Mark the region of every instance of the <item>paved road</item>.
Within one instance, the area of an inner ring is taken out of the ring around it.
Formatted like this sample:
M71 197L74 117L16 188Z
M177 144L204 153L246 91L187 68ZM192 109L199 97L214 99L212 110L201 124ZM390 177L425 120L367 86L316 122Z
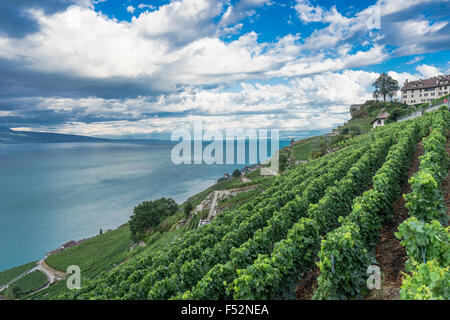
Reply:
M50 270L46 268L44 264L45 258L38 262L36 266L20 275L6 284L2 286L0 286L0 291L7 288L15 282L27 275L37 270L38 270L44 273L47 277L48 281L46 285L33 292L29 293L30 294L43 290L47 288L52 284L57 281L61 279Z

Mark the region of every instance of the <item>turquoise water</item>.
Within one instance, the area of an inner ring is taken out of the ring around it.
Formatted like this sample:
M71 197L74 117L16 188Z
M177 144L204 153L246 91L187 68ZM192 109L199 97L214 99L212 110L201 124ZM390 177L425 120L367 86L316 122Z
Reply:
M0 145L0 270L42 258L46 253L58 247L66 241L79 239L97 234L100 228L104 230L117 227L128 221L134 207L142 201L165 197L173 197L179 203L210 186L226 172L230 173L236 168L241 168L246 165L176 165L171 162L170 155L173 144L169 142L148 142L135 143L126 142L110 143L68 143ZM287 145L288 141L280 141L280 147Z

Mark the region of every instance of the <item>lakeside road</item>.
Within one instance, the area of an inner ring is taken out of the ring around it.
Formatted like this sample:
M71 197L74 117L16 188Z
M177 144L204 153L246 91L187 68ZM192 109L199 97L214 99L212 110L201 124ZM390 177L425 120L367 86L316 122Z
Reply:
M44 273L47 277L47 281L46 285L38 289L27 294L32 294L38 292L47 288L52 284L58 281L63 279L64 277L63 273L58 272L50 268L45 262L46 256L38 262L36 266L27 271L26 271L6 284L0 287L0 291L8 288L17 281L29 274L35 271L40 271Z

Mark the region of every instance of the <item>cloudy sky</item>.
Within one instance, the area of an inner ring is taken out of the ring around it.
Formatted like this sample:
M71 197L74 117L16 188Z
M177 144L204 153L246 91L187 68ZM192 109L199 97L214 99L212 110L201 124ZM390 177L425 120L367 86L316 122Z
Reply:
M327 131L349 119L348 106L371 98L371 84L380 72L387 72L402 84L406 78L412 80L450 72L450 0L315 1L311 0L165 0L1 0L0 5L0 127L100 136L163 137L175 129L191 125L194 120L203 120L205 128L277 128L283 131L307 132L311 130Z

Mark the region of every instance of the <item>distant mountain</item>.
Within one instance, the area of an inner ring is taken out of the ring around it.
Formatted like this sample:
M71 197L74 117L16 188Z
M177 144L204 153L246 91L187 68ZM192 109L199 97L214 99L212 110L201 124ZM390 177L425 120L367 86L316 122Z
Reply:
M8 128L0 128L0 144L32 143L47 143L70 142L107 142L112 140L76 135L60 134L56 133L38 132L18 131L14 131Z

